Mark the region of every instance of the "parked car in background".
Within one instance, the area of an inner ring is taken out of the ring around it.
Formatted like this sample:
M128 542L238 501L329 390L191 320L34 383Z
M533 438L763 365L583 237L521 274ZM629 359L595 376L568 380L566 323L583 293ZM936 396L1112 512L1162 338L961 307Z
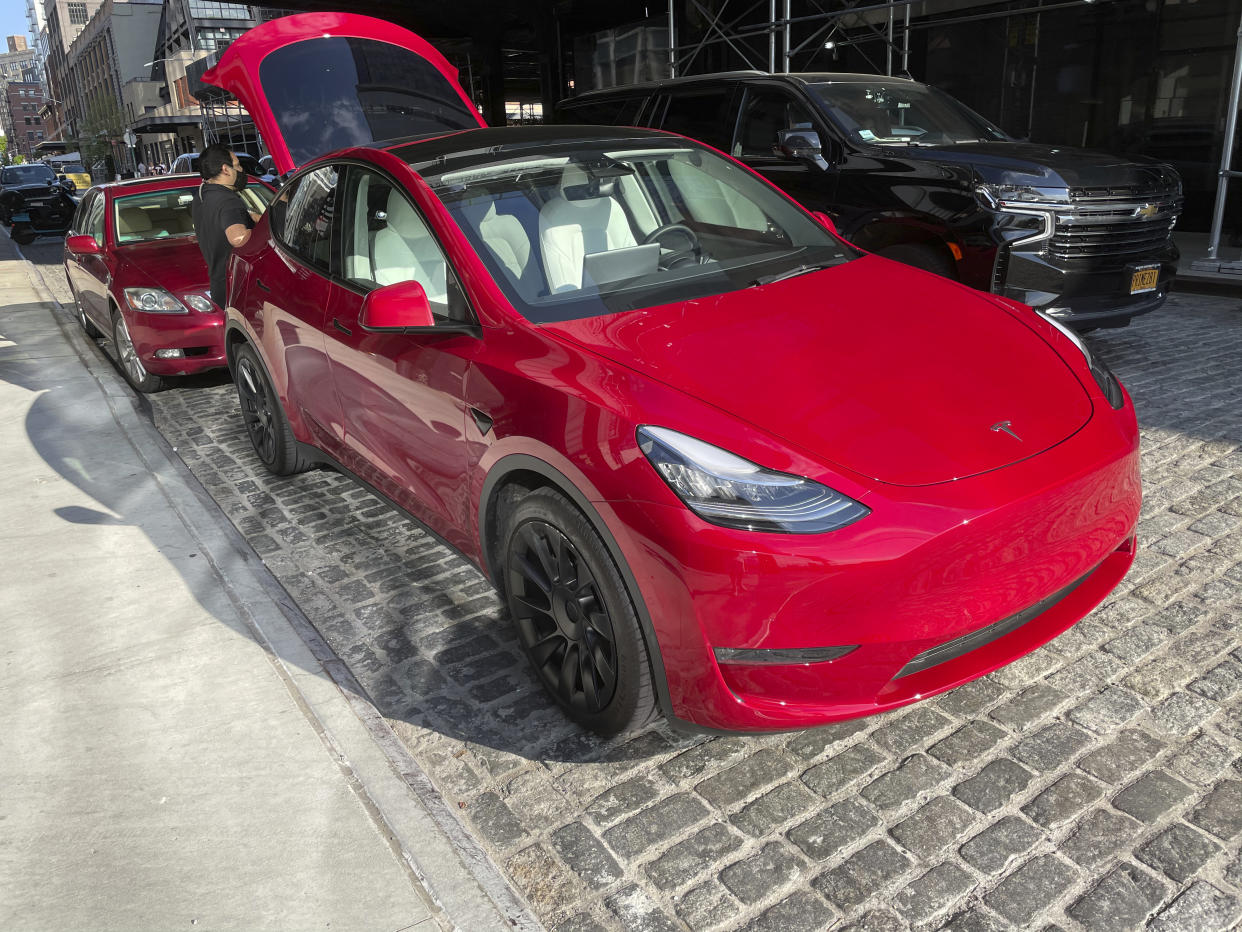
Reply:
M270 184L275 180L276 175L258 159L248 153L240 152L235 152L242 168L247 174L256 177ZM189 173L198 174L198 160L201 153L195 152L181 154L175 159L171 168L171 174Z
M1024 303L1079 329L1123 326L1164 303L1175 275L1178 252L1170 236L1183 202L1180 179L1169 165L1153 160L1017 141L943 92L911 80L862 74L744 72L699 76L584 93L557 106L559 122L649 126L681 133L729 152L807 206L831 215L843 235L861 248Z
M223 343L224 314L211 303L209 276L196 239L191 214L191 204L202 178L183 175L137 179L90 188L79 204L66 239L64 265L79 322L89 337L111 337L124 378L139 392L154 392L166 387L167 378L195 373L226 365ZM240 193L252 211L262 213L273 194L264 184L254 183Z
M1140 497L1136 416L1123 388L1070 330L1027 307L855 249L789 197L727 156L678 135L619 127L483 127L448 63L417 36L385 22L344 14L299 14L257 27L233 42L203 79L233 93L247 108L281 171L294 169L248 243L232 253L225 342L245 427L264 467L284 476L323 461L358 477L478 564L501 592L534 673L571 719L604 734L641 726L660 706L672 720L713 729L785 730L878 712L950 689L1027 653L1073 624L1115 586L1133 560Z
M47 163L62 181L67 182L70 193L85 192L91 185L91 177L84 166L80 161L55 161L49 160Z
M11 228L10 237L20 245L27 245L42 236L63 236L68 228L70 219L76 207L68 183L61 180L44 164L34 163L0 168L0 219Z

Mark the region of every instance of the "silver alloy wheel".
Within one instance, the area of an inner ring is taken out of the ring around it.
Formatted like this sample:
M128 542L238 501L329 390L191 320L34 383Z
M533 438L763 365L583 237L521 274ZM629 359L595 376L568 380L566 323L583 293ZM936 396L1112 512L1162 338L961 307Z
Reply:
M139 359L126 325L123 315L118 312L116 316L115 341L121 364L134 382L141 383L148 379L148 374Z

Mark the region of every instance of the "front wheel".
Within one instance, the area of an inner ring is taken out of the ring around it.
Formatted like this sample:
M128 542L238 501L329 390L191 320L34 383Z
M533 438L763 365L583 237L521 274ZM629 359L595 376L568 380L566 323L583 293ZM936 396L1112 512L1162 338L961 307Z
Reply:
M573 721L604 736L640 728L653 718L656 708L649 657L637 616L624 583L603 542L582 513L555 489L540 489L522 499L507 518L501 573L508 605L521 644L545 688Z
M11 238L19 245L25 246L34 242L38 235L30 224L23 223L13 224L11 231Z
M951 256L947 251L935 246L919 243L900 243L876 251L878 255L954 280L958 279L956 267Z
M304 471L312 464L301 455L290 425L275 391L255 350L248 344L238 348L233 369L235 383L245 426L255 452L265 467L275 475L286 476Z
M168 386L165 379L146 370L139 358L122 313L118 308L113 310L113 341L122 373L129 384L138 391L144 393L153 393L161 391ZM83 316L84 327L86 322Z

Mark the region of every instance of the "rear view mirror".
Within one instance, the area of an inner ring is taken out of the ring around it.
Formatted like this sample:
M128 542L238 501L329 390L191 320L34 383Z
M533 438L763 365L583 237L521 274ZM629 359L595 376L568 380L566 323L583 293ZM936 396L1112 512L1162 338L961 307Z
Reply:
M827 169L828 165L823 156L822 144L817 132L812 129L781 129L777 134L777 147L781 154L792 160L811 162L821 169Z
M417 281L406 281L384 286L369 292L364 299L359 314L359 324L365 331L404 331L411 328L428 328L434 326L432 311L423 287Z
M83 255L93 255L101 253L101 248L93 236L88 234L81 234L68 237L65 242L67 250L72 254Z

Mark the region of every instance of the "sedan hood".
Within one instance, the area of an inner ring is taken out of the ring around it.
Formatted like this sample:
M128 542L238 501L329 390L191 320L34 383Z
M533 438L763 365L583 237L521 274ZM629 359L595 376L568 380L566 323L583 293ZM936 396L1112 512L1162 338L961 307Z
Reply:
M168 239L143 242L120 246L115 249L115 256L130 267L130 273L124 275L124 286L156 285L178 295L194 292L205 293L209 288L209 273L195 237L177 237Z
M891 261L869 256L841 266L769 285L657 308L545 325L546 329L728 412L812 454L873 480L905 486L932 485L989 471L1034 456L1078 431L1092 416L1092 400L1063 359L1031 329L992 302L956 284Z

